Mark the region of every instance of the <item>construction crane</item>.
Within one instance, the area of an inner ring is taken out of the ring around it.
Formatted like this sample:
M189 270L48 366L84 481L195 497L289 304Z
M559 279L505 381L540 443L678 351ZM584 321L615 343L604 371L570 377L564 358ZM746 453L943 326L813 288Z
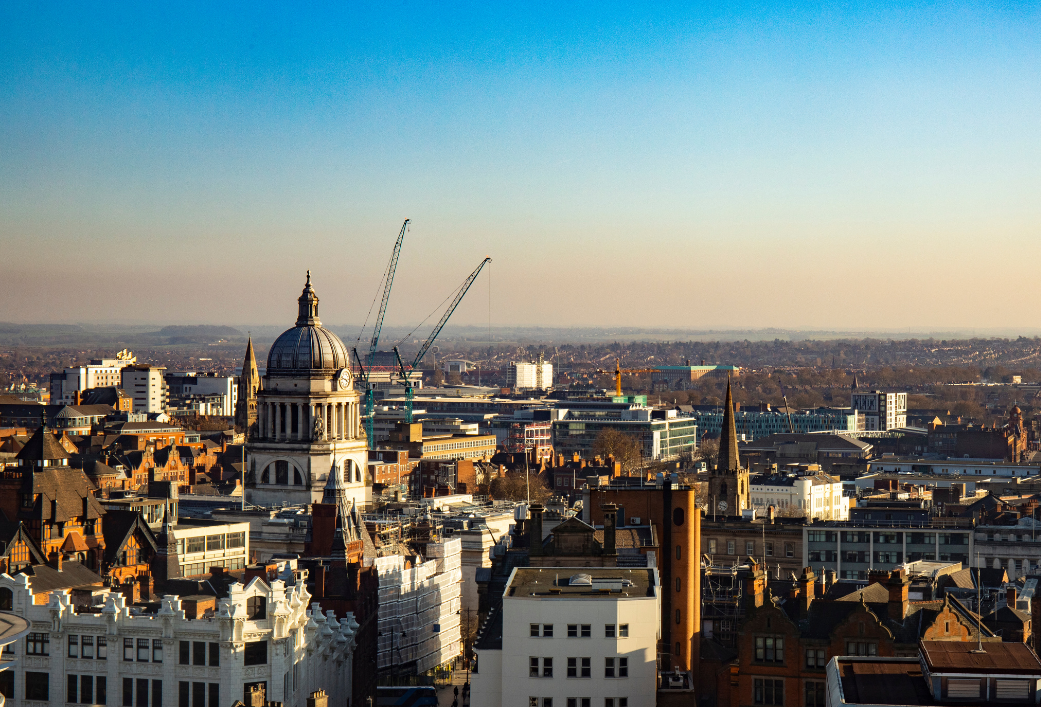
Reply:
M370 449L374 448L374 395L369 379L369 374L374 365L377 348L397 266L403 241L410 219L406 219L401 227L382 281L382 298L377 317L375 321L366 362L363 364L356 347L352 350L365 388L366 426L367 441Z
M616 396L622 396L622 384L621 382L623 373L632 374L643 374L656 373L658 369L621 369L619 359L616 359L616 366L613 373L615 382ZM606 374L610 372L603 369L597 369L595 372L599 374Z
M413 362L407 368L402 360L397 345L393 349L406 390L406 423L411 424L413 420L413 405L414 393L410 376L433 344L442 329L486 264L491 263L491 257L486 257L459 287L455 297L431 333L421 346Z

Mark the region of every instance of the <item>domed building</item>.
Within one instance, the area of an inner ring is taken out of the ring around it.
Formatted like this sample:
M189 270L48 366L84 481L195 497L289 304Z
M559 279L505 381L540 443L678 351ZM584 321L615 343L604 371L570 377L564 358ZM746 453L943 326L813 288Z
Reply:
M363 508L371 504L371 486L367 477L367 443L361 427L359 399L349 365L349 351L337 335L322 327L318 314L318 301L309 274L299 301L298 316L295 326L281 334L270 347L265 375L257 395L257 425L247 445L245 499L247 503L262 506L304 505L321 501L331 473L340 474L339 482L347 498Z

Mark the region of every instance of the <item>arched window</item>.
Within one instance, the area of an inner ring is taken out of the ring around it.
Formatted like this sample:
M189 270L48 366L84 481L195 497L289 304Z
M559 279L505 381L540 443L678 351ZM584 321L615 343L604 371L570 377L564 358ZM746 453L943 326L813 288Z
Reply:
M281 485L288 485L288 475L289 463L284 460L279 460L275 462L275 483Z
M262 620L266 618L266 598L259 596L252 596L247 599L247 619L252 620Z
M294 485L303 485L302 477L300 471L294 467Z
M269 473L270 465L264 469L261 475L260 479L261 483L266 484L270 483L270 475Z
M13 594L11 590L7 588L0 588L0 610L9 611L13 610Z

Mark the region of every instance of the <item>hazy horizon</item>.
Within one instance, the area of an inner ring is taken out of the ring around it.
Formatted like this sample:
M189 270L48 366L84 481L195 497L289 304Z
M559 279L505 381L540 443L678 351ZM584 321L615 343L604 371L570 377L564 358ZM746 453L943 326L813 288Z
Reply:
M1012 4L721 5L717 6L596 4L551 7L408 5L45 6L12 2L0 6L0 320L20 322L137 322L291 326L305 271L310 269L326 323L363 321L403 219L412 218L387 316L387 326L409 327L428 315L487 255L493 259L451 321L456 326L732 331L907 332L1037 332L1041 285L1030 264L1041 256L1041 147L1036 127L1041 121L1041 7Z

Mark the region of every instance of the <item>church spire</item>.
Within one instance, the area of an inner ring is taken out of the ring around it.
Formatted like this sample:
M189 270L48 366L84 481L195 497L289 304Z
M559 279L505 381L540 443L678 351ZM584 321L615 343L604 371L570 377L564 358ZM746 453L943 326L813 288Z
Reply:
M249 337L238 385L238 396L235 413L235 422L238 427L245 431L247 437L251 435L257 422L257 393L262 385L258 370L251 338Z
M728 375L725 405L720 437L717 461L717 473L734 473L740 469L736 428L736 424L730 378Z
M321 326L321 322L318 315L318 299L314 290L311 284L310 272L308 269L306 283L301 295L298 300L299 305L298 314L298 318L296 322L296 327L311 326Z
M858 382L857 378L856 373L854 373L852 382L851 389L852 392L856 392L858 389Z

